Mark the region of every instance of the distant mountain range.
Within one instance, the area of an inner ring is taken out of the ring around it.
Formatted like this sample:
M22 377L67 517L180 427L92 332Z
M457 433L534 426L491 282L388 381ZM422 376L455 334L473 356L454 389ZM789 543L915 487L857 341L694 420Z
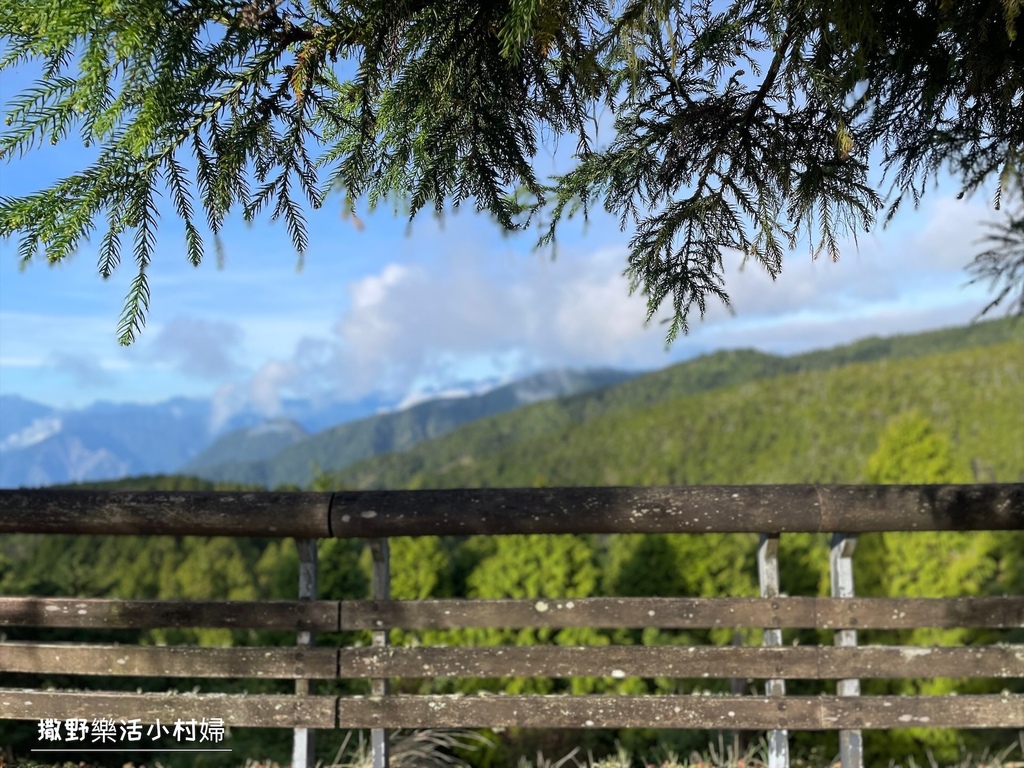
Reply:
M132 474L148 474L175 468L203 449L209 440L210 404L195 400L176 399L157 405L99 403L80 410L58 410L15 396L3 396L0 400L0 487L39 486L71 481L117 478Z
M542 373L478 394L429 400L400 411L380 414L337 426L313 435L307 435L294 423L284 422L236 431L226 435L181 468L180 473L213 481L261 485L270 488L291 485L305 487L313 481L315 471L334 472L359 461L383 454L405 450L425 440L441 436L463 424L532 403L571 395L621 383L635 375L617 370L605 369L589 371L551 371Z
M280 415L270 420L254 410L241 410L222 420L211 400L179 398L156 404L121 404L100 402L81 409L57 409L14 395L0 396L0 487L29 487L184 472L211 479L255 478L260 485L304 484L311 480L315 461L326 469L341 469L332 447L337 441L346 446L339 454L354 461L410 446L423 439L437 436L462 423L529 402L620 382L632 375L624 372L607 370L588 372L554 372L541 374L479 394L428 400L405 410L381 413L395 408L396 404L375 396L353 403L320 404L307 400L286 400ZM293 468L279 473L278 462Z
M36 486L174 474L218 482L267 487L309 487L318 468L346 487L402 487L456 483L509 482L547 483L560 473L547 470L527 478L502 475L531 456L530 466L554 449L579 453L578 437L587 423L610 425L630 414L686 399L688 408L708 409L715 403L698 399L704 393L763 386L758 382L873 363L883 366L860 373L892 403L905 394L896 383L886 384L885 364L1010 343L1010 354L1024 356L1024 321L1006 319L910 335L866 339L850 344L783 358L750 349L722 351L643 375L614 370L547 372L473 394L441 396L401 409L379 399L325 406L302 400L284 402L281 414L271 420L253 411L237 412L223 424L212 402L180 398L154 405L98 403L80 410L58 410L15 396L0 396L0 487ZM594 426L603 437L621 432L624 438L634 431L628 420L611 432ZM880 406L870 413L850 417L868 423L886 411ZM1005 391L1024 396L1018 379ZM679 413L666 411L659 419L679 419ZM563 470L578 460L566 454ZM926 368L918 374L928 381Z

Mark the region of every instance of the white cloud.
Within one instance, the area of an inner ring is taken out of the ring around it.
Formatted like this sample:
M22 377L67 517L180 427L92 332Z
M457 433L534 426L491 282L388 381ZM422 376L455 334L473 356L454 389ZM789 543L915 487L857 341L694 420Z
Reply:
M924 226L919 233L912 237L906 255L909 267L924 270L932 274L944 272L959 274L977 252L985 248L980 241L988 231L985 224L998 222L1000 215L991 205L974 200L958 200L954 197L943 197L933 200Z
M278 412L285 394L353 400L377 392L411 404L425 391L439 392L490 377L510 378L543 368L606 366L657 368L696 353L722 347L756 347L777 352L794 352L848 341L872 334L885 335L965 322L985 303L981 290L960 290L968 278L962 270L973 254L987 212L983 207L949 199L936 199L923 211L910 214L921 222L916 232L880 232L863 237L859 249L848 243L839 262L813 261L805 250L789 254L777 282L754 263L740 271L738 258L726 264L726 284L735 314L713 304L703 322L692 316L690 337L680 339L666 355L663 325L645 326L646 300L641 294L629 296L624 247L599 247L588 253L562 254L557 261L522 256L509 259L456 245L445 256L392 261L348 284L349 300L328 337L302 337L289 357L269 360L248 381L223 388L217 395L223 419L246 405L271 415ZM220 341L199 353L208 370L229 364L231 346L238 336L222 331L184 335ZM199 369L200 359L188 358Z
M402 400L395 405L393 411L401 411L412 407L420 403L430 400L453 399L463 398L474 394L474 390L463 388L453 388L439 391L419 392L411 392Z
M786 355L848 343L871 336L892 336L966 324L972 321L980 309L977 303L970 301L936 307L892 304L877 307L871 312L826 314L809 312L754 322L720 323L698 327L691 339L704 351L726 348L756 348L767 352Z
M14 433L7 435L0 443L0 452L22 449L42 442L50 437L59 433L63 426L61 418L54 416L34 419L28 426Z
M231 382L221 386L216 390L211 398L211 405L209 431L211 435L219 433L233 416L247 407L248 398L244 387L235 382Z
M335 324L331 338L302 338L290 359L269 361L246 383L224 389L218 396L224 415L238 409L244 401L266 413L274 413L283 394L356 399L379 391L410 404L422 387L441 392L466 378L508 378L542 367L638 363L636 350L645 344L655 351L661 347L660 334L644 330L645 300L628 296L628 282L620 274L625 252L611 249L582 257L569 256L555 262L525 257L506 264L502 276L495 278L493 256L458 251L430 263L424 260L384 264L377 272L350 283L348 305Z
M898 233L881 231L861 237L859 247L852 242L845 243L838 263L825 259L813 260L806 249L787 254L782 273L774 283L758 265L748 264L742 272L738 270L739 259L726 264L726 286L737 318L742 322L755 319L773 322L811 312L836 317L882 313L891 318L939 304L960 303L978 298L978 310L984 305L978 289L961 290L969 278L964 269L979 249L978 240L984 233L984 221L992 221L997 214L981 205L951 198L935 198L924 210L902 214L921 223L916 231ZM723 322L729 314L716 307L707 320L713 323Z
M626 250L608 249L595 254L587 261L586 268L563 283L555 293L555 305L549 328L540 330L541 338L557 340L548 354L592 361L606 360L612 363L620 363L636 354L637 343L647 348L651 336L657 333L645 328L646 300L638 294L630 297L628 293L628 281L621 273L626 257Z
M439 380L456 376L462 362L495 356L518 356L523 367L623 364L636 357L637 345L656 336L643 328L645 302L640 296L628 297L628 283L620 273L625 253L612 248L582 257L567 257L551 263L525 258L509 266L499 278L489 273L488 257L462 253L445 258L428 269L422 265L385 267L379 276L352 285L352 303L335 328L338 346L335 362L339 385L356 397L385 382L396 393L405 393L417 378L427 377Z
M301 370L295 363L276 360L271 360L264 364L253 376L242 382L229 382L219 387L214 393L211 399L210 433L219 433L234 415L253 410L265 417L276 417L282 413L282 398L290 387L299 380Z
M273 360L265 364L249 382L249 400L256 409L262 413L274 416L279 415L281 408L281 390L292 382L300 369L292 363Z
M114 378L101 361L85 355L65 352L54 353L51 364L60 372L70 377L76 388L97 389L108 386L114 382Z
M148 351L152 359L171 365L187 375L210 379L220 379L239 371L241 367L235 356L243 337L243 331L236 324L193 317L178 316L163 326L152 341Z

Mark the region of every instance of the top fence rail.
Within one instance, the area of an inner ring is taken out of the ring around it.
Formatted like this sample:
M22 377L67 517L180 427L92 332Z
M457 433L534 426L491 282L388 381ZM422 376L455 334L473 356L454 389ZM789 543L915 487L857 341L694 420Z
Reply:
M367 538L432 535L591 533L676 533L739 532L774 534L789 532L834 532L1024 530L1024 483L961 485L778 485L732 486L539 488L337 492L131 492L75 490L0 490L0 533L22 533L132 535L217 535L264 538Z

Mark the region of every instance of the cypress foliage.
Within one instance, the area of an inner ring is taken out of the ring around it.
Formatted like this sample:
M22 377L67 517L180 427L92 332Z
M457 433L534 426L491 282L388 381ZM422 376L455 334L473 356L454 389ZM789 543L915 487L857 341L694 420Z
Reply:
M230 211L282 220L300 257L308 245L305 211L322 205L330 189L340 193L343 214L387 202L409 214L472 203L507 231L539 225L540 245L553 245L562 220L601 204L633 230L627 272L648 301L648 317L670 306L669 340L686 330L691 312L729 298L723 284L723 258L735 250L777 276L784 252L805 237L811 253L837 259L841 237L869 229L885 204L888 219L907 197L916 202L941 170L950 169L966 194L997 182L996 206L1007 203L1008 218L975 265L976 278L995 283L997 305L1019 290L1024 71L1020 0L917 2L913 0L734 0L727 2L565 0L445 1L224 0L115 2L0 0L0 33L6 41L0 71L41 64L41 77L7 104L0 159L20 157L42 143L77 141L94 151L90 166L27 196L0 199L0 237L20 236L19 256L27 263L41 250L50 262L62 261L99 226L99 271L106 278L117 268L128 240L136 268L117 333L129 344L141 330L151 298L147 277L159 222L158 194L164 190L185 230L185 256L195 265L205 257L204 228L221 255L219 233ZM553 179L539 179L533 166L544 136L576 140L575 166ZM597 147L595 129L602 108L612 117L611 141ZM868 159L880 149L885 181L868 182Z

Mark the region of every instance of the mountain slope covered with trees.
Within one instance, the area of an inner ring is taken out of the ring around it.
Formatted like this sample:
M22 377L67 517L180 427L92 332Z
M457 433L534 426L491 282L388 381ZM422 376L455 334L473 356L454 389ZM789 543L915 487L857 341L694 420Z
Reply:
M1024 471L1024 417L1019 406L1024 396L1024 327L1013 320L892 340L867 340L850 346L782 359L751 351L723 351L595 393L540 404L477 422L411 449L358 464L334 476L336 486L361 488L818 482L866 482L865 463L887 423L909 409L918 409L952 440L954 456L966 479L1018 481Z

